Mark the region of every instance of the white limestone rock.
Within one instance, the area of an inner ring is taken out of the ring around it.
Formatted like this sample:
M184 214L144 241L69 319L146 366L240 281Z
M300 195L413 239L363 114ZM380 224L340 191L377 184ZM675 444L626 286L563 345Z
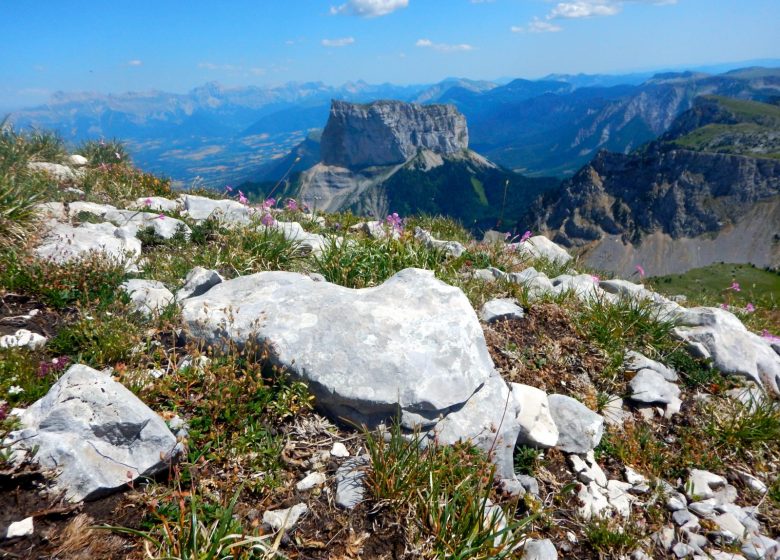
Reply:
M268 510L263 513L263 522L270 526L274 531L290 531L297 523L309 510L308 506L304 503L299 503L289 508L274 510Z
M521 444L544 448L555 447L560 434L550 411L550 406L547 394L542 390L532 386L515 383L510 383L512 394L521 412L517 418L519 428L519 434L517 442Z
M212 270L197 266L190 270L185 278L185 284L176 294L176 300L181 301L188 298L199 296L205 293L214 286L224 281L224 279L216 270Z
M492 323L500 320L511 319L520 319L524 318L524 310L517 304L517 300L510 298L497 298L486 302L482 307L480 314L480 318L486 323Z
M47 338L37 333L32 332L26 329L19 329L13 334L0 337L0 348L13 348L18 347L27 348L31 350L36 350L41 348L47 343Z
M75 502L97 498L117 490L141 477L151 476L168 467L178 451L176 439L161 418L144 404L130 391L107 375L83 365L73 365L52 387L48 393L19 415L22 428L10 434L8 441L12 446L15 460L20 461L32 450L37 449L33 457L43 468L57 470L59 474L55 479L55 490L64 492L66 499Z
M604 419L578 401L565 395L554 394L548 396L551 415L559 431L559 435L556 447L567 453L586 453L596 447L600 441L603 434Z
M131 279L122 283L121 288L129 295L133 309L147 316L155 315L162 312L175 301L174 295L166 288L164 284L158 281L138 279Z

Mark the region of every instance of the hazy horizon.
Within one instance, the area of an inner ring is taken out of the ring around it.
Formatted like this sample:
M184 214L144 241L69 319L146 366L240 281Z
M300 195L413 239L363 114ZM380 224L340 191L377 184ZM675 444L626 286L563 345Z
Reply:
M445 9L435 0L292 0L258 4L244 0L219 9L207 2L191 2L184 9L174 4L147 1L108 5L89 0L77 7L55 2L6 6L0 29L9 44L22 46L0 61L0 107L9 110L45 103L54 91L112 93L157 90L181 94L213 80L227 87L272 85L294 82L322 82L332 86L352 82L407 84L431 84L453 76L492 81L501 78L535 79L550 74L619 74L642 73L780 58L775 22L780 21L780 3L770 0L711 2L703 0L577 0L557 2L542 0L449 0Z

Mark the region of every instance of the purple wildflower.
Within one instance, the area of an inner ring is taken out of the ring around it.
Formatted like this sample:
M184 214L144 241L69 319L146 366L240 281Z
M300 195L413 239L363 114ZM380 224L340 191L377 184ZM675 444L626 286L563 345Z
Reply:
M723 303L720 304L721 309L726 310L728 310L729 306L727 305L729 304Z
M262 209L267 210L275 206L276 202L277 201L273 198L269 198L265 200L264 200L262 204Z
M594 283L598 284L600 281L600 277L597 275L591 275L591 277Z
M165 217L165 215L161 213L157 216L157 219L163 220Z
M746 305L745 310L746 312L751 313L755 311L755 306L751 303L750 302Z
M521 237L519 241L519 243L523 243L529 240L532 235L532 232L530 231L526 231Z
M637 264L635 267L635 269L641 278L645 277L645 270L641 265Z
M242 204L246 205L248 204L248 200L245 196L243 192L240 189L239 192L239 202Z
M227 193L232 193L233 189L230 185L226 185L225 189Z
M776 336L772 334L766 329L765 328L762 332L761 336L766 339L772 342L776 341L780 341L780 337Z
M403 219L399 217L398 213L392 213L386 217L386 221L387 225L391 226L394 230L400 233L403 229Z
M730 289L737 292L741 291L741 288L738 282L734 281L728 289Z
M298 205L297 203L294 199L290 198L286 201L285 207L286 205L286 209L293 212L298 211Z
M151 206L153 202L151 199L152 198L146 198L144 202L144 203L147 207Z
M265 226L270 226L274 224L275 223L275 219L274 218L270 213L266 213L261 219L261 223Z

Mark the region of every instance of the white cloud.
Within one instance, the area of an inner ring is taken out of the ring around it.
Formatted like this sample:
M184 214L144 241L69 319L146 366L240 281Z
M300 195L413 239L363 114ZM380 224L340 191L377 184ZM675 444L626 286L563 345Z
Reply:
M603 16L612 16L621 12L625 4L632 4L671 5L676 4L678 0L576 0L572 1L559 2L550 12L547 16L547 19L570 19L585 18Z
M593 0L583 0L574 2L562 2L557 4L548 15L548 19L565 18L570 19L591 17L598 16L610 16L619 13L621 9L620 3L616 2Z
M461 52L474 50L473 46L469 44L457 44L435 43L428 39L419 39L415 44L416 47L429 48L441 52Z
M138 67L143 65L143 63L141 60L137 59L132 59L134 60L129 60L127 63L128 66Z
M338 6L331 6L330 11L331 15L348 14L363 17L375 17L387 15L397 10L408 6L409 0L348 0L347 2Z
M514 33L535 33L558 32L563 29L561 26L535 18L525 27L517 26L513 26L509 29Z
M322 45L326 47L344 47L355 43L355 39L352 37L344 37L346 38L330 39L323 39L321 42Z

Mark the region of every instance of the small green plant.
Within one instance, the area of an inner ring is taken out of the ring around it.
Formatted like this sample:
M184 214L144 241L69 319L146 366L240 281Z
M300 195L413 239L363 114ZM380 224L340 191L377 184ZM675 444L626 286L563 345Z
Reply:
M260 536L246 534L239 520L233 514L244 487L239 487L228 503L214 503L202 496L194 477L190 477L188 490L182 490L181 476L175 475L175 490L167 492L161 499L153 499L150 504L146 531L114 526L101 526L97 528L138 537L145 542L146 557L155 560L220 560L229 558L234 560L265 559L285 557L278 552L282 534Z
M715 406L710 407L711 417L706 429L719 450L725 454L755 461L765 455L774 455L774 459L779 455L776 444L780 439L780 410L773 401L767 398L743 403L735 399L725 399L721 407Z
M457 241L465 245L473 241L473 237L469 231L456 219L446 216L433 216L425 214L408 219L406 227L413 231L415 227L420 227L430 232L435 238L450 241Z
M514 469L517 474L534 475L536 470L539 466L540 461L543 454L541 450L533 447L522 445L517 445L514 454Z
M131 357L133 349L141 340L140 327L129 319L130 315L125 308L115 306L107 310L88 309L82 310L77 320L65 326L49 341L48 346L51 351L70 356L74 361L86 364L99 369L111 365L128 361Z
M617 559L625 557L637 547L642 535L640 530L631 522L619 521L609 518L594 517L583 528L587 546L594 551L599 559Z
M524 537L523 529L532 521L533 517L515 518L516 504L503 508L492 505L494 467L481 452L467 444L442 446L432 443L423 449L418 436L406 438L396 422L391 428L389 441L366 432L366 441L371 463L366 479L374 499L404 516L409 515L419 524L419 534L430 539L431 555L437 558L479 559L508 558L518 550Z

